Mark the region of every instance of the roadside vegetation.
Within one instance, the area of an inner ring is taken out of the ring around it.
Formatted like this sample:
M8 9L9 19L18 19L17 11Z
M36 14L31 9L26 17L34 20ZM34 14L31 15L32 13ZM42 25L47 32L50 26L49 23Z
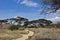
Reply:
M53 24L53 22L49 20L45 19L39 19L30 21L26 18L25 18L18 16L16 18L12 18L8 19L0 20L0 28L4 28L4 26L2 25L7 24L8 25L9 23L10 27L6 27L12 30L18 30L20 27L25 28L41 28L39 27L44 28L60 28L60 22L57 22L57 24Z
M26 34L30 33L26 30L24 29L27 29L34 32L34 38L30 39L33 40L56 40L54 39L60 40L60 30L59 32L60 29L58 31L58 27L59 29L60 27L60 22L56 23L58 24L53 24L52 21L45 19L40 19L29 21L28 19L21 17L17 16L19 17L13 18L8 19L0 20L0 39L3 40L10 40L14 39L14 40L18 38L21 38L23 36L20 34ZM8 28L6 25L9 25ZM30 40L29 38L28 40ZM5 27L4 25L5 24Z
M11 40L16 39L22 37L22 34L21 36L20 31L16 30L17 31L13 31L5 29L0 29L0 40Z
M27 40L60 40L60 22L55 23L57 24L53 24L53 23L51 20L43 19L32 20L30 21L26 18L25 18L18 16L15 18L4 19L0 20L0 40L13 40L14 38L14 40L18 38L21 38L23 34L27 34L30 33L26 30L24 29L28 28L27 29L34 32L34 36L31 38ZM44 10L40 11L40 14L47 15L45 14L50 14L48 15L56 13L58 9L59 11L60 7L60 0L40 0L41 8ZM21 34L22 34L22 35L21 36Z
M31 40L60 40L60 29L52 28L29 28L29 30L34 32L35 33L33 37L31 38L30 39ZM28 40L29 40L29 39L28 39Z

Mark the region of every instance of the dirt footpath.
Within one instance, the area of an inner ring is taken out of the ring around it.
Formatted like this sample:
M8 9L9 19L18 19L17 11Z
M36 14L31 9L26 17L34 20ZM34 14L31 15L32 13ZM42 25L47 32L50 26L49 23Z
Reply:
M29 34L25 34L21 35L24 36L15 40L24 40L28 39L29 36L33 36L34 34L34 32L30 31L29 30Z

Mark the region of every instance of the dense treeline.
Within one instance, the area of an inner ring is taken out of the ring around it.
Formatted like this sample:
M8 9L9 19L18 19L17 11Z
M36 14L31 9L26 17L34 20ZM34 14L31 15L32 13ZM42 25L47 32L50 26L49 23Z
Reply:
M10 24L12 26L8 29L12 28L14 29L18 28L17 29L20 27L25 27L34 28L45 27L49 27L47 28L52 27L56 27L56 26L52 24L52 21L45 19L41 19L29 21L28 19L21 17L17 16L19 17L7 19L1 20L0 21L1 28L0 26L1 29L3 26L3 24ZM58 24L59 24L59 23L58 22Z
M28 27L35 26L46 26L51 24L52 22L50 20L42 19L35 20L29 21L28 19L21 17L17 16L19 17L13 18L8 19L0 20L0 24L7 23L8 23L12 25L16 25L25 26L30 26Z

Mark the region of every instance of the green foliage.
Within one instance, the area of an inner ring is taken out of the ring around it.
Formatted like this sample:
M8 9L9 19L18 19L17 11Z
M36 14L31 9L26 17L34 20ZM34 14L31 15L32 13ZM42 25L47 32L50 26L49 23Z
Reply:
M16 25L12 25L8 28L11 30L18 30L19 28L20 27Z

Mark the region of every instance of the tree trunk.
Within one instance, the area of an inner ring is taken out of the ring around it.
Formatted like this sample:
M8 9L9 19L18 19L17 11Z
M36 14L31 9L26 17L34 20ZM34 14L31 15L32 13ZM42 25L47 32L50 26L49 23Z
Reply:
M1 29L3 26L1 21L0 26Z

